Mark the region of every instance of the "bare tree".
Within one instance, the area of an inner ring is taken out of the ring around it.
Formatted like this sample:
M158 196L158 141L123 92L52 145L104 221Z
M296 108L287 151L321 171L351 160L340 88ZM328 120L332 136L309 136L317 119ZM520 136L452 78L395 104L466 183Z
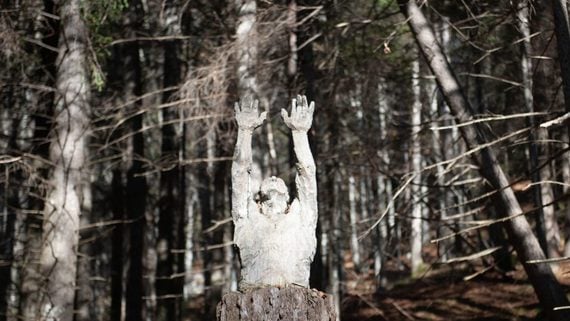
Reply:
M422 230L423 219L421 197L421 171L422 161L420 135L421 125L422 111L420 76L420 55L412 63L412 90L414 94L413 103L411 113L411 141L411 154L410 159L411 167L414 177L411 188L412 206L411 231L410 239L411 257L411 267L413 275L419 272L424 262L422 256L423 235Z
M532 189L535 203L538 208L537 223L537 234L539 242L548 257L560 257L560 233L554 211L553 197L553 193L551 184L540 184L541 180L551 180L550 166L545 166L539 167L539 158L545 159L544 155L548 148L540 146L541 142L546 142L548 139L548 132L543 128L535 128L529 135L530 145L529 143L530 169L533 183L537 184ZM521 46L521 67L524 101L526 110L531 113L535 111L533 92L532 74L533 66L531 62L532 50L530 36L530 23L531 15L530 2L521 0L517 4L517 17L519 30L524 39ZM535 121L533 115L529 119L530 126L536 127Z
M555 320L565 320L569 318L568 313L563 311L553 311L555 307L567 305L567 300L563 291L555 278L549 265L545 263L529 264L529 260L543 260L545 257L525 217L506 176L500 166L493 150L485 146L486 140L481 126L476 125L460 127L463 139L470 149L479 146L481 159L474 159L481 164L481 173L497 192L504 211L504 216L509 218L507 225L511 243L515 248L539 299L546 312ZM400 10L405 15L419 47L427 61L434 75L447 103L457 122L462 123L469 121L473 113L472 108L463 94L460 86L445 56L442 51L431 27L415 0L399 0Z
M45 278L45 286L42 290L38 310L41 320L56 320L69 321L73 320L77 268L78 234L82 200L82 185L85 184L83 171L87 163L88 153L87 144L89 132L89 121L90 111L89 98L90 88L86 55L86 49L88 33L81 14L80 0L63 0L59 3L59 13L61 21L56 89L57 93L50 157L54 167L49 179L52 188L47 197L44 215L43 230L44 234L40 260L42 274Z

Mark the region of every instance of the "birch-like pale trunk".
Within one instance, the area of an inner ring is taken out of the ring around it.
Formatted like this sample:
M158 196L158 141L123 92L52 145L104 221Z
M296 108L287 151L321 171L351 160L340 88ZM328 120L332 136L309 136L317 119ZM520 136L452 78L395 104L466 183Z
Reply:
M344 253L342 245L342 241L341 202L340 196L341 194L341 184L342 182L338 171L335 171L331 180L333 187L333 198L334 206L332 210L332 219L330 233L331 235L330 239L333 244L329 262L329 278L328 282L329 286L327 290L333 297L336 311L337 321L339 321L341 316L341 301L340 299L343 292L343 289L341 285L344 278L343 275L343 263Z
M297 74L297 62L298 58L297 39L297 30L296 26L297 20L297 4L296 0L288 0L287 17L288 38L289 52L289 56L287 62L288 90L291 97L294 93L293 92L295 83L295 79Z
M256 0L235 0L235 5L237 9L236 45L237 75L237 88L238 96L242 99L255 99L259 97L259 92L256 70L256 65L258 57L257 10L257 5ZM252 179L252 186L254 189L258 188L264 176L265 163L266 157L257 150L255 150L253 156ZM271 126L268 120L264 125L267 131L272 131ZM267 144L264 137L261 144L265 146Z
M421 151L421 146L419 134L421 127L421 110L422 104L420 94L420 66L419 57L412 62L412 89L414 97L411 113L411 155L410 159L411 163L411 170L414 177L411 186L412 215L411 222L410 249L411 247L411 263L412 275L415 275L424 264L422 256L422 228L423 220L422 216L421 191L421 164L422 160Z
M527 273L529 279L546 314L554 320L570 320L570 314L564 310L553 311L555 307L568 305L568 301L562 288L555 278L550 266L544 263L534 264L526 263L531 260L544 260L545 256L540 247L525 216L521 215L522 210L509 184L509 180L500 166L494 151L488 147L483 147L479 153L481 157L474 160L481 164L481 173L496 190L504 211L502 216L512 218L507 221L507 228L511 242L517 253ZM463 93L461 88L427 20L415 0L399 0L400 9L405 16L419 46L434 75L449 107L457 122L464 123L472 119L473 110ZM485 144L486 140L481 126L477 125L460 127L463 139L469 149Z
M41 291L38 314L40 320L51 320L72 321L74 317L74 306L76 285L78 245L79 237L78 233L82 200L82 179L88 157L87 142L89 131L89 93L90 89L88 68L86 59L88 35L86 26L81 16L81 4L79 0L61 0L59 4L59 14L61 21L57 77L56 86L57 94L50 152L50 159L54 167L49 178L51 189L47 196L44 213L43 232L43 241L40 260L41 272L45 278L45 284Z
M236 0L236 5L238 9L238 18L236 34L237 48L237 57L238 65L237 69L238 83L238 91L241 96L244 97L256 94L257 90L257 79L255 73L255 65L257 58L257 47L256 16L257 6L255 0Z
M360 250L358 239L358 233L357 229L358 219L356 205L357 201L356 199L357 195L357 191L355 178L353 174L350 174L349 179L348 190L349 210L350 232L351 230L350 239L350 245L353 263L356 270L358 271L361 265Z
M380 82L378 91L379 89L380 96L378 104L379 123L380 131L380 139L385 142L387 135L387 127L388 125L387 116L389 112L389 107L387 101L387 94L386 85ZM385 230L385 235L390 237L393 232L397 239L399 232L396 228L395 206L390 206L384 224ZM393 189L391 181L389 177L379 176L378 179L382 182L378 185L381 185L384 193L383 206L388 206L393 197ZM387 148L379 152L384 168L390 168L390 156Z

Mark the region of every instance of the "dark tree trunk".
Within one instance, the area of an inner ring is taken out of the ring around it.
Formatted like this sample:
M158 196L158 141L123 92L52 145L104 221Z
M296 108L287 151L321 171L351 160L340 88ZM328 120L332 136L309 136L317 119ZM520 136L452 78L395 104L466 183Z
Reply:
M567 300L563 290L555 278L549 264L528 264L527 261L534 260L544 260L545 256L524 215L508 219L507 228L510 239L526 271L530 281L545 312L555 320L570 320L570 314L565 310L553 311L555 307L568 305ZM406 16L409 25L424 56L436 78L439 87L452 113L458 123L464 123L472 119L473 110L463 94L460 86L446 58L441 49L427 20L415 1L399 0L401 12ZM522 210L517 200L506 176L502 170L494 153L489 147L481 148L480 159L474 160L481 164L481 173L496 190L504 211L502 216L507 217L521 214ZM470 149L485 144L486 140L481 126L474 125L460 127L463 138Z
M217 308L217 321L260 321L264 320L299 321L335 321L336 317L334 304L331 296L315 290L298 287L277 288L272 287L255 290L247 293L240 293L236 292L225 294Z
M6 178L7 182L0 189L0 195L2 195L0 210L0 263L0 297L0 321L6 320L11 312L8 306L11 284L16 280L12 280L12 270L14 267L14 247L17 237L15 228L16 224L17 216L22 217L20 199L20 190L12 187L20 185L23 180L22 171L17 169ZM17 145L18 133L18 129L21 121L20 117L15 116L12 122L8 144L5 153L7 155L16 153L19 149ZM14 97L12 90L14 87L10 86L7 99L4 101L7 108L15 108L19 107L18 99Z
M112 232L111 257L111 294L110 321L122 321L123 280L123 270L124 260L123 255L124 239L123 234L125 233L124 222L124 196L121 170L114 170L113 174L111 190L112 190L111 201L111 207L113 215L113 220L117 222Z
M145 217L146 205L146 198L148 189L146 180L144 176L140 175L143 171L143 165L141 160L144 156L144 138L141 131L142 125L142 115L137 115L132 122L132 130L136 133L133 137L133 163L127 174L126 199L126 211L129 222L129 234L130 238L129 255L129 267L127 273L126 290L126 315L125 319L131 321L143 321L143 295L144 291L143 284L143 255L144 237L146 221Z
M564 96L565 100L566 111L570 113L570 24L567 5L567 0L552 0L553 12L554 12L555 30L557 41L557 45L559 56L559 61L562 74ZM568 126L568 127L570 131L570 126Z
M184 210L185 192L182 188L184 180L184 167L179 166L179 161L181 146L183 142L183 137L177 133L176 127L179 123L173 123L179 116L179 105L163 109L162 114L165 123L162 127L162 143L161 150L162 158L168 170L161 172L160 185L160 208L158 226L157 253L158 260L157 265L156 291L157 295L157 317L161 320L179 320L181 316L184 277L173 277L178 273L183 272L184 251L178 251L184 248L184 232L178 228L184 225ZM178 85L181 80L181 73L182 63L180 57L180 43L176 40L164 42L164 72L163 87L167 88ZM178 24L178 11L177 1L167 2L165 10L166 30L167 35L179 35ZM173 96L171 91L166 91L163 96L163 103L171 102ZM183 270L178 270L181 266Z
M126 290L126 319L135 321L143 319L143 295L144 291L143 282L143 255L144 237L146 221L145 217L148 187L145 176L141 175L143 171L143 161L145 153L144 142L144 137L141 131L143 124L143 115L137 114L131 121L131 131L135 133L132 137L132 145L131 166L127 174L127 182L125 194L126 198L126 215L129 222L129 267L127 273ZM142 89L141 79L142 75L138 55L138 49L132 48L130 54L127 56L132 68L132 79L129 79L134 86L133 91L134 96L140 96ZM134 106L138 109L142 107L139 100Z
M196 176L198 181L197 193L201 216L200 218L202 227L202 241L200 244L201 248L206 248L213 245L220 244L222 241L219 231L215 231L205 232L217 218L213 208L213 198L212 193L214 164L207 162L203 162L197 168L198 172ZM205 290L204 315L206 319L213 317L215 312L215 305L218 301L220 297L220 287L214 283L213 277L214 267L222 261L220 251L216 250L206 250L202 252L202 259L203 265ZM201 134L206 137L198 147L198 158L209 158L212 156L208 150L213 143L212 134L200 129Z
M24 219L23 263L20 273L20 280L19 288L20 292L19 313L25 320L38 315L39 284L40 278L38 267L40 248L42 240L42 233L41 229L43 216L39 215L27 215ZM34 120L33 146L31 152L39 160L47 160L49 156L50 141L47 139L52 123L50 116L54 114L55 92L48 92L38 97L38 104L32 116ZM41 47L37 50L44 68L38 71L34 76L48 86L53 87L56 73L56 66L57 52ZM57 47L59 40L59 33L51 31L59 29L59 20L49 18L44 29L37 31L43 36L43 42L52 47ZM44 207L44 198L32 196L27 206L27 210L31 212L40 212ZM40 161L34 161L34 170L38 172L38 178L47 179L48 173L46 162ZM53 1L43 1L43 11L52 14L56 13ZM39 183L31 188L30 195L44 195L43 187Z

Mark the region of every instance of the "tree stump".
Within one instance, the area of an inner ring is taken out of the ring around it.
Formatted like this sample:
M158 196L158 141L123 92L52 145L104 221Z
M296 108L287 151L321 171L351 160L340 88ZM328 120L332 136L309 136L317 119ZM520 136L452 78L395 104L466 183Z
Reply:
M331 296L316 290L293 286L284 288L270 287L257 289L246 293L233 292L225 294L217 307L217 321L313 321L336 321L336 316L334 304Z

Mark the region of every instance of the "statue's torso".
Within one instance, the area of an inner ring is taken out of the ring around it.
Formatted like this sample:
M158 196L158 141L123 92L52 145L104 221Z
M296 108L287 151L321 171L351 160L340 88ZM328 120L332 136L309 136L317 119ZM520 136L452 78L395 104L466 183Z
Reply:
M240 288L258 287L270 285L277 286L283 286L289 284L295 284L308 287L310 267L316 248L315 228L303 221L298 202L294 201L288 214L280 215L278 220L272 220L259 213L255 213L236 226L235 235L235 241L240 250L242 265L242 279L240 283Z

